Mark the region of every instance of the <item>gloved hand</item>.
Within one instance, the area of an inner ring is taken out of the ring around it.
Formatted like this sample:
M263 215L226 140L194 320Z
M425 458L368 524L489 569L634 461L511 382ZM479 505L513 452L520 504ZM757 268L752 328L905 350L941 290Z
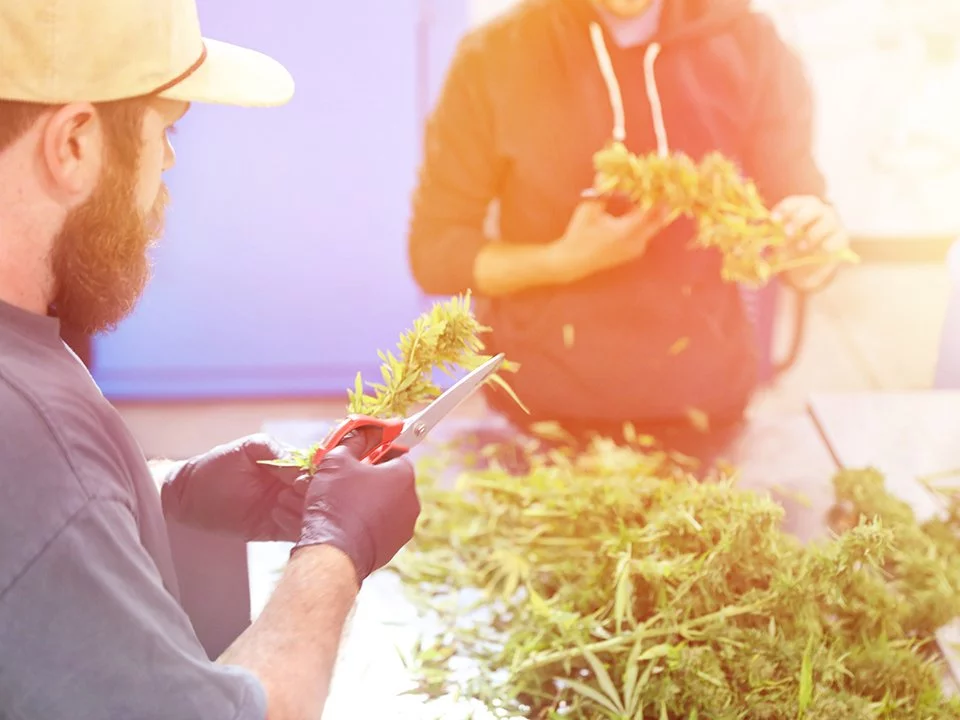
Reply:
M304 519L300 538L293 552L313 545L330 545L344 552L352 561L357 573L358 585L376 570L386 565L412 537L420 511L420 503L416 491L414 466L407 457L388 459L375 466L359 462L365 451L379 443L381 430L371 428L353 432L326 456L306 489L302 502Z
M284 448L269 436L257 434L215 448L176 466L161 489L164 514L186 524L203 529L231 534L249 541L294 541L299 537L302 520L301 507L279 501L282 494L290 489L299 472L294 468L280 468L261 464L257 461L278 459L284 455Z

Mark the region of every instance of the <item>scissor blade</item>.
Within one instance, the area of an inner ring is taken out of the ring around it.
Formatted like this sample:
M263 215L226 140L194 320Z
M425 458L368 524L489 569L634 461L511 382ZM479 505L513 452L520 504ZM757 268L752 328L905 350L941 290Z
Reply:
M462 378L433 401L423 410L409 420L397 441L408 448L420 442L438 422L448 415L466 400L493 375L498 371L506 357L501 353L489 359Z

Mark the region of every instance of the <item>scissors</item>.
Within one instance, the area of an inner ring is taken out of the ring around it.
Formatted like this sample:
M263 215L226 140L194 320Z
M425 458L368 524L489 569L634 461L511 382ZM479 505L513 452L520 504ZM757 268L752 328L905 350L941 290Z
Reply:
M392 451L406 452L421 442L435 425L468 398L499 369L505 359L504 354L497 354L459 380L418 413L406 419L384 419L358 414L350 415L331 431L316 451L312 461L316 464L351 432L368 427L379 427L382 431L382 436L378 445L367 451L361 461L374 465Z

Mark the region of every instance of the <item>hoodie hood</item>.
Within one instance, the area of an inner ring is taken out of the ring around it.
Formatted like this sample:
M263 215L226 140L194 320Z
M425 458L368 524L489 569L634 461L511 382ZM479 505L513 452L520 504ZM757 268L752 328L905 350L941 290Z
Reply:
M750 12L750 0L664 0L661 16L660 28L655 39L662 46L697 38L722 31L734 22Z

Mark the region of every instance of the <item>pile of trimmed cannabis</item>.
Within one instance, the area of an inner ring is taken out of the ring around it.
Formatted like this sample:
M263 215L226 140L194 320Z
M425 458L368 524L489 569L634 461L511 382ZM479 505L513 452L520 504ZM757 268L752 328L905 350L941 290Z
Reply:
M410 692L433 698L457 696L480 701L494 717L730 720L960 718L960 703L941 691L943 670L930 633L960 613L960 514L920 525L908 507L884 491L883 478L874 471L842 472L835 479L837 499L858 518L854 526L830 540L807 546L780 528L784 509L771 498L738 488L735 479L720 469L698 482L666 454L597 439L586 453L532 452L527 474L509 474L495 463L462 472L453 489L436 480L441 467L422 466L420 480L423 514L414 542L392 564L414 601L443 631L422 642L409 666L419 686Z
M834 262L858 262L858 256L848 250L838 255L814 254L798 255L782 224L776 221L764 204L753 182L743 179L733 163L718 153L708 154L699 164L683 153L661 156L655 153L643 156L634 155L621 143L613 142L594 155L595 189L598 193L621 192L636 203L645 202L670 208L677 214L695 218L698 223L697 245L708 248L717 248L723 255L722 273L724 280L754 286L764 285L777 274L796 267Z

